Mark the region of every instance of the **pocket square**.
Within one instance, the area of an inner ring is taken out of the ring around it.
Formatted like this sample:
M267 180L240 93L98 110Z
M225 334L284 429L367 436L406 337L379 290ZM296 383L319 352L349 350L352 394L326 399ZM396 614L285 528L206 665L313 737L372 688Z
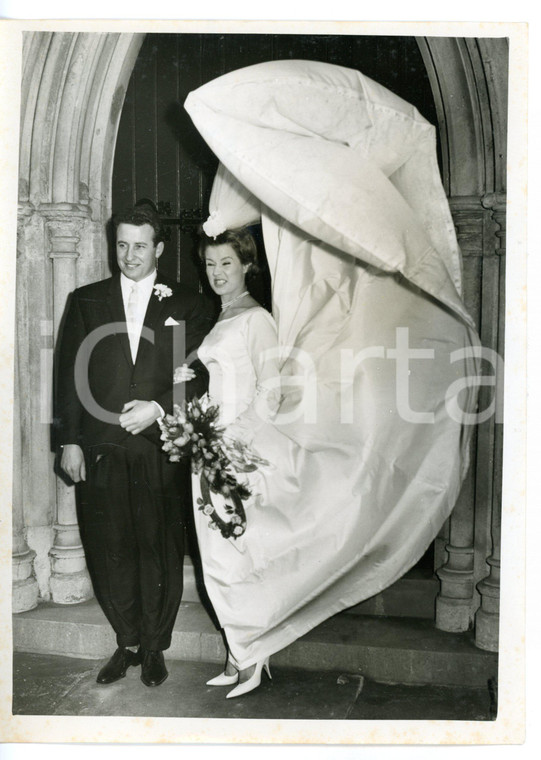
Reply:
M171 317L168 317L164 324L165 326L169 326L180 325L180 322Z

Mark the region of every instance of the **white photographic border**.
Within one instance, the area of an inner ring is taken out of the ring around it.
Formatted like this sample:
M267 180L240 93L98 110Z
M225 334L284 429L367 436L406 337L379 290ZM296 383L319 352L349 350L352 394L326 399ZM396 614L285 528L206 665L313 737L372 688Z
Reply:
M387 725L386 720L353 727L340 725L335 721L300 722L303 726L268 726L269 721L247 721L246 740L264 743L369 744L520 744L524 726L524 689L528 685L527 705L535 698L535 677L524 682L524 615L531 615L529 636L533 639L539 630L539 614L536 609L539 584L535 562L539 521L535 500L538 443L533 422L539 411L535 396L538 374L536 362L529 362L530 388L528 412L531 462L528 474L530 498L527 527L530 565L525 579L526 521L526 309L530 314L529 349L536 355L540 342L536 325L540 324L535 295L527 299L526 282L533 293L539 276L539 261L526 259L527 249L536 250L539 236L532 223L528 236L526 211L527 203L527 163L536 166L531 122L538 123L538 103L528 104L528 52L527 31L521 23L489 22L372 22L366 29L350 19L356 33L438 34L444 36L500 36L503 28L512 41L509 112L508 257L506 323L506 366L512 368L506 381L505 402L503 556L502 587L499 716L493 723L437 721L408 721L406 726ZM10 715L11 669L11 543L10 516L11 480L11 426L14 313L15 238L16 230L18 127L20 58L14 36L24 29L106 31L136 27L142 31L181 31L180 22L156 21L125 22L70 19L66 22L45 21L3 22L0 26L0 85L3 105L0 126L0 188L2 203L0 234L2 300L0 325L2 429L0 451L1 519L0 615L1 627L0 680L1 686L0 741L21 742L193 742L223 743L240 739L239 721L216 721L212 719L151 719L152 731L140 731L145 718L93 718ZM540 645L534 638L528 649L533 667ZM532 137L529 160L526 152L528 120ZM211 21L201 23L201 30L218 31ZM268 32L270 22L261 21L257 31ZM295 32L310 31L312 20L303 28L295 25ZM236 22L223 22L223 27L233 32ZM531 56L537 46L530 40ZM487 748L493 758L497 747ZM336 20L340 19L339 9L334 6ZM532 705L532 727L536 722ZM397 9L395 18L405 15ZM214 751L224 754L225 746Z

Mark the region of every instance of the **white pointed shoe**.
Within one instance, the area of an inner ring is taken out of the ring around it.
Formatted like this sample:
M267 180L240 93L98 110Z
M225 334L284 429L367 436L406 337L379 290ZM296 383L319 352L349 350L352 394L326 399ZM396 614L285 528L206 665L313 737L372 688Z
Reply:
M207 681L206 686L228 686L237 683L239 675L237 671L234 675L228 675L224 672L217 676Z
M228 665L232 665L235 669L235 673L231 675L228 675L225 670L219 675L209 680L206 684L208 686L229 686L237 683L239 676L239 668L237 662L231 653L228 653L227 657L226 670Z
M270 680L272 678L269 666L269 657L256 663L255 671L247 681L240 683L230 692L226 696L226 698L233 698L247 693L257 688L261 682L262 671L264 668Z

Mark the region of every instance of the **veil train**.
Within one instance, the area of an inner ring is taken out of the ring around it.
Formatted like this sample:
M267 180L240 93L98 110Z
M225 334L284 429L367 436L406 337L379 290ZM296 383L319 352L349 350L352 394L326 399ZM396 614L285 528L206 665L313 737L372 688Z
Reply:
M280 343L283 390L279 424L246 431L259 451L276 465L272 479L259 472L256 479L262 502L245 537L252 563L233 549L219 549L221 537L214 536L206 571L207 588L236 659L245 667L285 646L329 616L374 595L403 575L425 552L454 507L467 469L471 428L463 416L476 410L479 338L461 299L461 260L450 212L438 172L434 128L410 105L357 71L310 61L275 61L235 71L192 91L184 104L199 131L221 161L213 186L206 232L210 235L261 220L272 281L272 306Z

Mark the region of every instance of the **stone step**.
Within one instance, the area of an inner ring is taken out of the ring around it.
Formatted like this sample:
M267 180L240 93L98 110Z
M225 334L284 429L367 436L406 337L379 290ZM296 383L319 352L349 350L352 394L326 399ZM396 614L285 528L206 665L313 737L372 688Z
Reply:
M435 616L435 604L440 584L436 577L419 574L415 572L411 572L380 593L355 606L348 609L348 614L394 617L413 617L434 620Z
M433 620L435 616L435 602L439 587L439 582L433 573L415 567L392 585L380 593L355 606L348 609L349 614L380 616L412 617ZM202 582L197 575L191 558L187 556L184 561L184 577L183 602L200 603L200 596L198 590L202 587Z
M472 633L452 634L436 630L432 621L412 618L389 618L378 616L362 616L343 613L328 620L273 657L275 665L314 671L338 670L350 674L360 674L382 683L431 684L468 687L486 685L488 680L497 676L497 655L475 648ZM96 601L92 600L78 605L68 606L45 603L30 611L12 616L15 651L100 659L108 657L116 648L115 637ZM222 639L202 605L194 602L182 602L167 657L174 660L201 661L223 664L225 651Z

